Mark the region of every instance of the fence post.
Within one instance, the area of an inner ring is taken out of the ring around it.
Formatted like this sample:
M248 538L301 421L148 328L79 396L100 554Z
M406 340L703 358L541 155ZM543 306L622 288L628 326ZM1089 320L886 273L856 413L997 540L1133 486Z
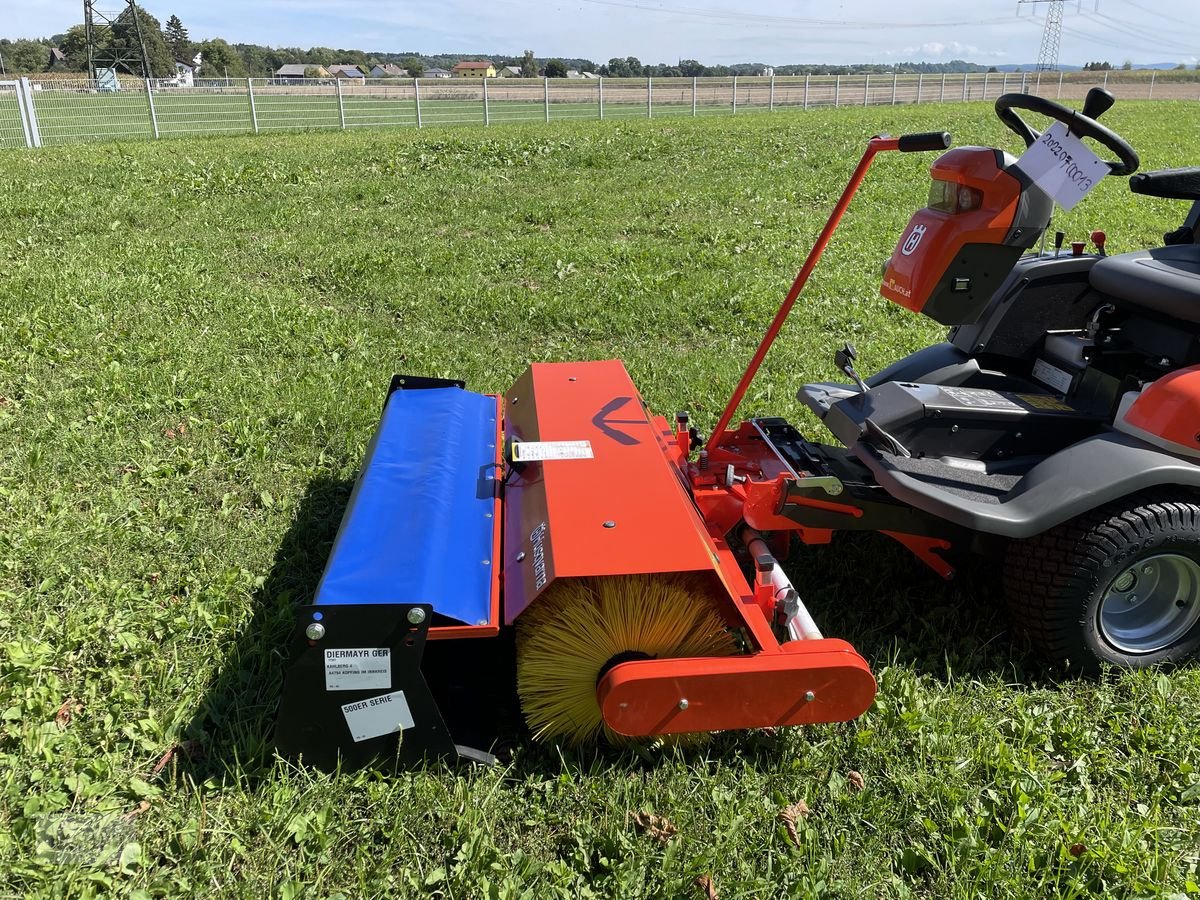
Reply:
M484 123L485 127L490 125L490 118L488 94L488 80L485 76L482 80L483 95L482 95Z
M944 102L945 96L945 91L946 73L942 72L941 83L939 98L939 102Z
M1027 93L1027 73L1022 73L1020 92L1023 93Z
M835 92L834 103L836 109L839 106L840 100L840 74L835 76Z
M1040 90L1041 70L1038 70L1035 83L1034 92L1035 94L1040 95Z
M414 78L413 83L415 104L416 122L418 128L422 128L422 119L418 78Z
M146 77L145 82L145 86L152 131L154 139L159 139L160 135L152 92L152 87L150 79Z
M1105 69L1104 76L1103 86L1107 89L1109 71Z
M598 87L599 119L604 120L604 92L603 77L598 78Z
M737 77L735 74L732 78L731 95L732 93L732 113L736 115L737 109Z
M1156 71L1152 70L1152 72L1147 99L1152 99L1156 75Z
M772 74L770 78L769 87L769 111L773 112L774 108L775 94L775 76Z
M1060 71L1060 75L1057 90L1056 99L1061 99L1062 93L1063 80L1064 72Z
M647 90L647 117L652 118L653 111L652 92L652 77L648 75L646 84Z
M984 75L983 90L983 99L986 100L988 96L988 89L989 73L985 71Z
M809 106L809 86L810 74L806 73L805 77L804 88L803 107L806 111Z
M692 116L697 117L697 79L694 75L692 79Z
M27 137L27 142L31 148L39 148L43 147L31 83L27 77L21 77L18 83L17 96L19 108L22 104L22 94L24 98L24 113L25 123L28 130Z
M23 85L18 81L15 88L15 95L18 111L18 115L21 122L23 134L27 148L31 149L35 147L29 116L26 107Z
M346 126L345 112L342 94L341 81L341 77L335 78L336 97L338 105L340 125L341 129L345 130Z
M869 72L864 77L864 94L863 105L865 108L868 104L869 92Z
M891 98L891 105L896 105L897 99L897 74L894 69Z
M545 122L549 123L551 119L550 112L549 79L544 76L544 116Z
M921 103L921 98L923 83L923 73L918 73L918 79L917 92L916 103L919 104Z
M968 77L968 73L964 72L963 77L962 102L966 103L969 97Z
M259 135L259 126L257 118L256 105L252 84L252 78L247 78L247 87L249 102L249 107L253 132Z

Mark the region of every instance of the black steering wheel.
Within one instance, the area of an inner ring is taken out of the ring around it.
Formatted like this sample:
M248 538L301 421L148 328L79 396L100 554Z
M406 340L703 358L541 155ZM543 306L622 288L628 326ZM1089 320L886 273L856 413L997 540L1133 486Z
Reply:
M1005 125L1023 139L1027 147L1039 139L1042 134L1032 128L1013 110L1020 109L1036 112L1066 125L1075 136L1091 138L1116 155L1118 159L1105 161L1113 175L1123 176L1133 174L1140 165L1138 154L1126 140L1095 120L1116 101L1112 94L1100 88L1094 88L1088 92L1082 112L1076 112L1056 102L1030 94L1020 93L1005 93L995 101L996 114Z

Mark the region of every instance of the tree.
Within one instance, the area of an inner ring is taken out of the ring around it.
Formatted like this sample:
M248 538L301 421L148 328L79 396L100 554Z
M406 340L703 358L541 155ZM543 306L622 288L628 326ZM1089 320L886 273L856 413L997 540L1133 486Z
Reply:
M59 48L67 58L67 67L73 71L85 72L87 68L88 59L86 33L83 25L77 25L70 28L58 43Z
M223 77L235 77L242 78L247 76L248 72L244 59L224 39L214 39L200 43L198 49L202 57L202 65L206 77L214 78Z
M1127 59L1121 66L1122 70L1129 71L1133 69L1133 65L1132 61Z
M174 60L163 36L159 21L139 6L134 5L137 18L136 23L128 8L122 12L113 23L112 32L112 46L120 51L124 56L139 59L141 55L139 44L138 24L140 23L141 39L144 43L150 71L143 73L146 77L169 77L175 74Z
M406 69L410 77L419 78L423 76L425 69L424 63L418 58L414 56L409 56L402 59L400 64L402 68Z
M5 68L10 73L20 73L31 74L43 71L47 66L49 54L49 46L39 41L22 39L13 42L5 51Z
M534 55L532 50L526 50L524 51L520 67L521 73L521 77L528 78L536 77L537 73L537 66Z
M628 70L628 77L642 77L645 73L644 67L638 58L630 56L626 58L625 63Z
M693 59L684 59L679 62L678 68L684 77L703 77L706 73L706 67L698 61Z
M567 74L567 69L565 64L562 60L556 59L552 59L547 62L545 67L543 73L546 78L565 78Z
M629 77L631 74L628 63L625 59L619 58L612 58L604 68L606 71L602 73L616 78Z
M177 15L171 15L167 21L163 34L165 40L176 60L185 61L191 60L194 54L188 31Z

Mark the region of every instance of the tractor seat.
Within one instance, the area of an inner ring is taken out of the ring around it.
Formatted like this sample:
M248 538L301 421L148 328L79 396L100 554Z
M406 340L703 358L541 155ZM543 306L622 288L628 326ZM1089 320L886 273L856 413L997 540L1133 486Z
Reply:
M1178 320L1200 324L1200 244L1185 244L1137 251L1099 259L1090 270L1090 284L1096 289L1126 304Z

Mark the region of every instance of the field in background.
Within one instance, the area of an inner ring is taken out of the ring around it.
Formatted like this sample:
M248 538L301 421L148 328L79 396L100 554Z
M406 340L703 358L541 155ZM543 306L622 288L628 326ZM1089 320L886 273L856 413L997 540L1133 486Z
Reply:
M818 76L567 80L557 79L493 79L486 82L447 79L282 82L271 79L209 80L188 88L124 79L121 92L100 92L95 81L57 77L30 81L27 97L34 107L39 139L24 135L14 88L0 81L0 149L42 144L48 146L98 139L147 139L255 132L471 124L475 125L596 118L618 119L735 114L758 110L964 102L993 99L1006 92L1021 91L1061 100L1080 100L1092 86L1108 87L1120 99L1200 100L1200 73L1194 71L1150 72L1113 72Z
M476 391L503 391L532 360L621 357L656 412L684 409L707 431L871 134L950 129L958 143L1019 147L983 103L769 116L443 129L93 145L0 156L0 509L0 896L83 897L116 889L131 896L704 897L694 880L709 875L721 897L1124 897L1195 893L1200 874L1200 670L1116 675L1098 682L1055 681L1011 634L992 572L970 572L946 586L881 537L844 538L803 552L788 567L826 633L853 641L878 673L881 694L868 715L844 725L718 736L696 751L574 753L522 744L501 768L327 776L274 761L268 741L293 608L312 594L393 371L462 378ZM800 382L838 378L832 352L851 338L866 373L939 338L942 329L877 297L878 272L912 209L925 201L930 153L880 157L741 412L782 415L821 435L793 396ZM1185 204L1133 196L1114 178L1057 223L1074 240L1103 227L1112 253L1144 246L1181 221ZM1148 169L1197 163L1193 131L1182 132L1175 103L1117 104L1104 121L1133 141ZM636 812L665 816L679 832L663 844L634 827ZM778 814L802 799L811 811L790 837ZM107 842L119 851L105 866L86 866Z

